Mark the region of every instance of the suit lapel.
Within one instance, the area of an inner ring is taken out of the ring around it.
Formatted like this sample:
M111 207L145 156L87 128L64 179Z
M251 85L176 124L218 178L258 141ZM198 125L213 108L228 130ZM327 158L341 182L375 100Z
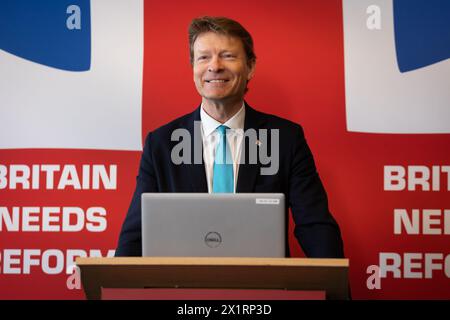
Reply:
M248 158L248 154L249 148L247 139L244 138L242 144L242 148L245 148L245 152L240 153L245 154L246 158L244 162L240 164L238 174L238 179L236 189L236 193L249 193L253 192L257 177L260 171L260 160L255 164L249 163ZM253 129L257 132L261 127L264 121L259 112L252 109L247 103L245 104L246 110L244 126L244 132L247 132L248 129Z
M205 168L203 158L203 145L201 133L200 128L200 106L192 114L187 123L186 128L190 132L191 142L191 164L186 165L191 186L192 186L192 192L204 193L208 192L207 182Z

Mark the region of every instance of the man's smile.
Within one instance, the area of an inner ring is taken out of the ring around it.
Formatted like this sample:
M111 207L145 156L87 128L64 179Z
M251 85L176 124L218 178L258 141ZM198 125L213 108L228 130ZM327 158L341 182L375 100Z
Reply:
M227 79L208 79L210 80L205 80L205 82L210 83L224 83L230 81Z

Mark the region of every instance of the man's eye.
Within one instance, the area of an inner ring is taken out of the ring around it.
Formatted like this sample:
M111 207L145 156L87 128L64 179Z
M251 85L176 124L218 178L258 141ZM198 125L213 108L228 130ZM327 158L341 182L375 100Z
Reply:
M200 56L200 58L199 56L197 60L199 60L199 61L207 59L207 56Z

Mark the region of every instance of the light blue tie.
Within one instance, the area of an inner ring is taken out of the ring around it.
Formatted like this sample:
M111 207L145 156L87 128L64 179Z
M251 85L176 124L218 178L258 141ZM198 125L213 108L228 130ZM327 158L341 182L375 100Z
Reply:
M222 125L216 129L219 134L219 142L216 149L213 170L213 193L234 193L234 188L233 163L231 155L230 148L227 142L226 134L226 130L230 128Z

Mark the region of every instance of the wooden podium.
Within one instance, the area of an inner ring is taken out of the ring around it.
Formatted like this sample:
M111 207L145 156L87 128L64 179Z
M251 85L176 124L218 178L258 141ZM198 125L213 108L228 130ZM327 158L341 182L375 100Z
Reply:
M76 263L81 273L81 280L87 299L102 299L102 289L109 288L123 289L128 288L142 289L173 288L208 289L249 289L319 291L325 292L327 299L348 299L348 259L275 258L231 258L189 257L121 257L117 258L77 258Z

